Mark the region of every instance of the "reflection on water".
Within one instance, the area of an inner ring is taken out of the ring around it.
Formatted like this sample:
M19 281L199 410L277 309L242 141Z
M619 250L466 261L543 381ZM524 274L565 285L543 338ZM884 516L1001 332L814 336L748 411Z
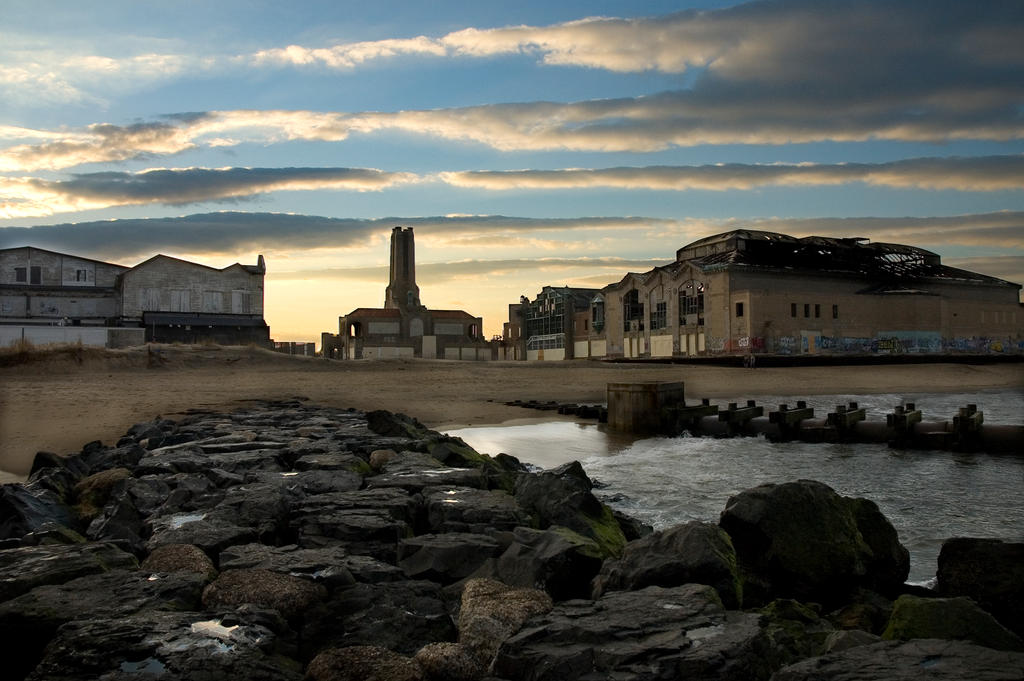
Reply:
M934 451L902 451L875 444L848 444L772 443L760 438L651 438L635 440L594 425L561 421L519 426L472 428L449 431L482 452L511 454L526 462L545 468L579 459L590 476L605 486L596 492L612 505L659 528L695 519L716 522L730 496L755 485L809 478L826 483L842 495L871 498L896 527L901 540L911 553L911 581L924 581L934 576L940 543L953 536L991 537L1024 542L1024 456L965 455ZM856 400L876 418L903 401L915 401L927 420L949 419L958 407L975 401L985 413L985 423L1019 423L1024 410L1024 394L1013 391L997 391L968 397L931 394L817 397L810 406L821 408ZM796 402L792 399L764 398L758 401L773 407L779 401Z

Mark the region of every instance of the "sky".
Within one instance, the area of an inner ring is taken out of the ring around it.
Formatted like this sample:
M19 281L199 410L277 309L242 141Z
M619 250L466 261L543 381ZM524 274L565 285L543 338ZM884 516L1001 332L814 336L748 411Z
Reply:
M1024 284L1024 3L1017 0L775 0L764 2L601 0L376 2L243 0L158 2L147 0L0 0L0 248L31 245L131 266L159 252L219 267L266 257L265 316L275 340L316 341L353 308L383 306L391 228L414 227L421 300L432 309L463 309L483 319L486 334L499 334L509 305L547 285L600 287L673 260L675 250L699 238L739 228L909 244L935 251L945 263Z

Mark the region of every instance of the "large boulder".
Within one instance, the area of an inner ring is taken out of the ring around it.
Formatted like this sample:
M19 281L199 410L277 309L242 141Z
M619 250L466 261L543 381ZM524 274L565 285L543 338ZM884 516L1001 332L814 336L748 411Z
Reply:
M909 553L898 542L895 531L870 501L842 497L822 483L808 480L780 484L766 484L745 491L729 499L718 524L731 536L744 582L744 604L749 605L763 604L775 598L790 598L838 606L859 587L866 587L885 594L898 592L909 572Z
M262 569L231 569L224 572L204 589L202 598L204 606L209 609L227 606L233 608L247 603L276 610L285 618L292 621L298 620L313 605L322 602L326 597L327 593L325 588L308 580Z
M607 591L620 590L633 591L649 586L673 587L689 583L707 584L714 587L727 608L739 608L742 602L742 585L737 565L736 552L728 535L720 528L709 523L694 521L656 532L627 544L621 558L606 560L595 581L593 592L595 599Z
M193 610L198 609L205 578L197 574L155 574L131 570L112 570L75 579L62 584L40 586L0 605L0 652L8 678L21 679L37 664L47 643L53 638L58 628L66 622L104 617L123 617L146 610Z
M20 484L0 484L0 540L19 540L23 536L48 524L60 525L73 529L78 528L78 520L74 513L57 494L47 489L32 489Z
M462 594L458 625L460 643L482 668L488 668L503 642L518 631L531 617L549 612L552 607L551 598L545 593L536 589L511 587L491 579L474 579L467 582Z
M965 681L1018 681L1024 677L1024 653L999 651L966 642L935 639L916 639L904 642L889 641L851 647L838 652L797 662L781 669L771 677L771 681Z
M217 570L208 555L197 546L189 544L166 544L158 547L146 557L140 566L140 570L152 573L157 572L189 572L198 574L210 581L217 576Z
M420 681L424 679L423 671L415 660L382 647L370 645L359 645L324 650L309 663L306 672L306 681Z
M511 586L541 588L555 600L565 600L573 598L589 598L591 593L590 582L601 568L604 554L594 541L563 527L553 526L544 531L519 526L514 530L513 540L494 563L491 572L496 579Z
M458 581L470 576L483 564L497 555L501 548L499 542L487 535L455 532L451 533L421 535L400 540L398 547L398 564L409 578L416 579L425 579L447 585Z
M550 612L532 617L526 626L502 644L493 664L493 675L512 681L575 681L579 679L629 679L633 681L652 681L659 679L717 680L721 679L766 680L778 663L773 657L757 614L726 610L711 586L692 584L669 588L652 586L633 592L609 592L596 601L574 600L556 604Z
M492 533L496 531L510 531L521 525L529 525L529 516L517 503L513 496L501 490L487 490L446 485L425 487L422 492L427 524L431 532L442 533L455 532Z
M595 541L605 556L620 556L626 543L625 536L610 509L599 501L592 493L593 484L579 463L574 461L552 469L533 474L522 475L518 478L515 489L516 499L522 507L536 516L542 529L555 525L560 525Z
M116 569L134 569L138 567L137 558L108 543L97 542L65 545L45 545L16 548L0 551L0 602L13 598L40 586L64 583L80 577Z
M905 640L923 638L933 638L951 640L964 640L988 647L1003 650L1024 651L1024 644L1018 636L998 623L994 617L980 608L974 601L965 597L941 598L923 598L911 595L903 595L896 599L891 617L881 638L889 640Z
M937 589L942 595L970 597L984 609L994 615L1001 623L1019 636L1024 637L1024 543L1012 543L994 539L952 538L942 544L937 563Z
M148 610L128 617L100 618L73 621L62 626L46 649L42 660L28 677L32 681L44 681L82 679L135 679L154 678L163 681L194 681L198 679L245 679L249 681L299 681L303 678L301 665L280 653L278 634L242 612L233 614L230 620L194 612L165 612Z

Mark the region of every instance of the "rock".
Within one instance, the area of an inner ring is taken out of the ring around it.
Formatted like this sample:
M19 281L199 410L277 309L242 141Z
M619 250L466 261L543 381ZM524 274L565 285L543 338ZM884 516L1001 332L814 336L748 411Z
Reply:
M857 646L874 644L882 640L879 636L875 635L862 630L852 629L854 630L841 630L833 631L827 638L825 642L825 653L841 652Z
M425 678L418 663L412 659L398 654L380 646L362 645L342 648L333 648L323 651L312 660L306 669L306 680L311 681L421 681Z
M454 486L431 486L423 489L422 494L427 516L427 525L431 532L439 533L456 532L489 533L514 530L517 526L529 525L529 516L518 504L513 496L501 490L487 490Z
M403 451L384 465L382 472L377 475L366 478L366 486L371 489L384 488L401 488L411 493L421 492L425 487L440 486L467 487L486 489L486 480L479 468L449 468L426 453Z
M654 532L653 526L627 515L613 508L612 513L627 541L633 541L648 536Z
M579 679L628 679L639 681L662 679L715 680L722 679L765 680L779 663L774 659L756 614L725 610L712 586L692 584L669 588L653 586L634 592L609 592L596 601L573 600L558 604L548 613L532 617L526 626L502 644L492 667L492 674L511 681L575 681Z
M543 529L551 525L561 525L595 541L606 556L619 556L627 542L610 509L602 504L591 492L593 485L579 463L575 461L556 468L529 475L523 475L518 478L515 489L515 498L523 508L537 516Z
M345 472L356 474L361 477L371 472L371 468L365 460L353 454L346 452L333 452L329 453L318 453L308 454L298 457L293 464L294 471L310 471L315 470Z
M428 446L428 451L431 456L447 466L459 468L480 467L485 463L485 457L476 451L459 438L445 436L441 436Z
M447 585L458 581L471 575L486 561L493 558L499 553L501 548L498 542L490 537L480 534L452 532L443 534L430 534L401 539L398 545L398 564L409 578L416 579L425 579Z
M209 556L198 547L190 544L169 544L159 546L143 561L140 567L140 571L157 572L189 572L199 574L207 580L213 580L217 575L217 571Z
M125 480L132 477L132 473L128 468L119 467L105 470L88 476L80 480L74 487L73 494L78 515L85 521L90 521L97 516L106 504L115 488Z
M112 448L101 447L87 448L83 449L81 457L91 473L95 473L114 468L128 468L138 474L135 468L146 454L147 450L137 444L129 444Z
M435 642L455 641L456 633L441 586L435 583L421 580L370 584L358 583L348 588L339 590L326 605L325 610L330 616L304 629L303 634L310 648L314 650L327 646L377 645L405 654L413 654L425 645Z
M894 598L902 587L909 573L909 551L900 543L896 530L873 501L862 498L843 497L844 501L853 511L859 533L870 549L871 555L866 561L867 578L864 586Z
M395 563L399 538L411 536L419 511L418 501L401 489L372 489L356 492L328 493L310 497L295 505L291 513L291 524L296 533L298 544L304 548L319 548L341 542L349 553L372 556L385 561Z
M489 667L503 641L516 632L533 616L549 612L552 608L551 598L545 593L536 589L511 587L491 579L474 579L467 582L462 593L458 624L459 642L483 668Z
M44 545L9 549L0 551L0 602L8 600L41 586L64 583L80 577L116 569L135 569L138 565L135 557L108 543L87 543L67 545Z
M66 457L50 452L41 451L36 453L29 474L29 481L34 475L47 468L67 469L76 474L78 478L88 474L88 467L81 461L80 457L74 456L70 456Z
M949 596L966 596L971 598L1009 629L1024 639L1024 543L1014 543L991 539L956 538L945 541L938 556L937 589L941 594Z
M651 585L669 587L692 583L706 584L714 587L727 608L739 608L742 601L742 584L738 570L735 550L729 537L720 527L707 523L694 521L657 532L627 544L621 558L606 561L594 583L594 598L612 590L637 590Z
M291 620L298 620L309 607L326 599L327 592L325 588L308 580L262 569L231 569L225 571L204 589L202 598L204 607L211 609L224 606L233 607L249 603L276 610L285 618Z
M961 681L968 679L975 681L1018 681L1024 677L1024 654L990 649L965 642L930 639L917 639L905 642L884 642L857 646L838 652L798 662L779 670L772 677L772 681Z
M414 439L421 439L429 436L432 432L415 419L400 413L392 413L382 410L366 412L366 427L371 431L381 435Z
M492 571L495 578L510 586L539 588L545 590L553 600L565 600L573 598L589 598L591 593L590 580L598 574L603 562L602 552L595 542L565 528L554 526L542 531L524 527L516 528L513 534L513 541L496 560Z
M477 681L484 676L485 671L465 647L457 643L432 643L423 647L415 654L414 659L419 665L428 681Z
M139 461L135 469L136 475L156 474L161 475L176 473L201 473L208 468L218 468L225 471L240 474L250 470L283 471L286 467L278 460L278 447L235 451L207 451L195 442L186 444L159 448L151 451Z
M280 487L296 497L336 492L356 491L363 487L363 478L361 474L350 471L307 470L305 471L273 472L257 471L247 473L245 481L273 484Z
M40 660L45 646L54 636L59 626L72 620L123 617L145 610L193 610L199 606L204 579L196 574L166 574L154 576L136 571L115 570L108 572L81 577L62 584L40 586L0 605L0 652L8 678L22 679Z
M983 610L973 601L965 597L941 598L922 598L904 594L895 601L893 611L882 638L888 640L904 640L922 638L932 638L970 641L979 645L1001 650L1024 651L1024 644L1018 636L1004 627L991 615Z
M224 549L232 545L249 543L258 540L258 535L255 529L236 525L227 519L208 512L186 512L152 519L152 536L145 542L146 551L151 552L163 545L193 544L210 555L216 556Z
M770 642L774 654L788 660L796 660L820 655L826 652L829 638L835 632L834 628L828 621L821 618L813 608L790 599L778 599L757 611L762 615L761 626Z
M299 663L279 654L277 634L260 623L247 621L244 613L234 615L231 624L202 613L145 611L128 617L100 618L69 622L60 628L54 640L47 646L43 659L28 678L33 681L71 681L75 679L123 679L158 678L162 681L192 681L204 679L245 679L249 681L301 681L303 672Z
M70 502L73 487L83 476L88 475L89 470L80 457L74 455L63 457L53 453L45 452L38 452L35 457L27 481L27 487L34 490L46 489L52 492L60 499L65 502Z
M371 469L379 472L386 464L397 456L397 452L392 449L379 449L373 451L370 453L369 462Z
M61 525L73 529L78 529L78 522L73 513L54 492L44 489L34 491L21 484L0 484L0 540L17 539L47 524Z
M906 552L902 547L888 546L888 541L895 541L895 531L878 529L888 525L886 520L860 502L841 497L825 484L809 480L757 486L731 498L718 523L731 536L744 582L744 605L757 605L779 597L838 605L860 586L885 593L897 592L906 577L909 566L897 568L890 564L890 557ZM873 536L869 542L865 537L857 521Z
M219 555L219 563L222 569L249 569L256 568L301 577L310 581L323 584L328 590L344 587L355 583L356 579L347 566L355 563L341 546L332 546L319 549L304 549L294 545L275 547L257 543L228 547ZM394 575L393 580L403 575L397 567L381 564L384 571L389 571Z
M893 607L892 601L872 591L862 589L854 593L849 602L841 608L828 614L828 619L838 628L850 630L858 629L878 635L883 632L889 620Z

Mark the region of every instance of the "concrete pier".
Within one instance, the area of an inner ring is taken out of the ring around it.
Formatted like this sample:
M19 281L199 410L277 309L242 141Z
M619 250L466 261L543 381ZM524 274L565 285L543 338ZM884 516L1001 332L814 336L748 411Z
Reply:
M767 412L750 399L744 407L732 402L723 409L704 398L699 405L686 406L682 382L608 383L608 421L610 426L619 430L641 434L679 435L685 432L700 436L727 437L758 435L780 441L885 443L898 448L937 449L957 451L1024 454L1024 426L985 424L983 414L975 404L968 404L949 420L924 421L920 410L912 403L897 405L884 421L867 419L866 410L853 403L838 406L823 418L817 418L804 401L798 401L796 410L782 403L776 411Z

